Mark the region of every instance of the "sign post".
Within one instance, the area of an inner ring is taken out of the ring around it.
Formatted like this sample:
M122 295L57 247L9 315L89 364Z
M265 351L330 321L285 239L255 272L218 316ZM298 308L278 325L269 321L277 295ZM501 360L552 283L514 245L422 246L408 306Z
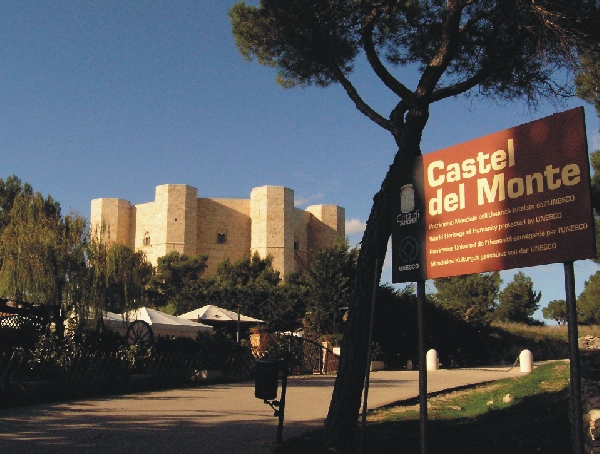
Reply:
M400 194L396 203L393 230L393 282L414 282L419 277L429 279L587 259L595 256L594 225L590 202L590 182L583 108L578 108L421 156L414 161L412 174L408 169L399 184ZM410 260L411 244L421 259ZM405 194L407 186L415 192L413 200Z
M574 454L584 454L583 428L583 414L581 398L581 380L579 354L577 316L575 290L575 280L573 262L564 263L568 332L570 371L570 391L571 431Z
M425 282L422 280L417 282L417 309L418 327L419 371L419 395L420 417L420 450L421 454L427 454L427 423L428 419L427 406L427 377L425 335Z
M571 364L571 407L574 419L573 426L574 453L582 453L581 392L573 268L573 261L595 257L594 221L590 201L590 180L584 110L580 107L418 157L406 167L399 179L392 228L392 283L412 282L423 283L423 280L564 262L569 320L569 337ZM420 383L425 374L424 361L420 358ZM420 410L426 421L426 397L420 396L425 399L425 409ZM419 327L423 321L419 312ZM422 440L422 451L427 448ZM422 421L422 433L426 424Z

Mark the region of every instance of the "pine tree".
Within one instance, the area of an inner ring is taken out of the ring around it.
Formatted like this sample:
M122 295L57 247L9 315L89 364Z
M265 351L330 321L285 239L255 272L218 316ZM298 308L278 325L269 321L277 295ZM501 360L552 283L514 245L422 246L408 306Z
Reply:
M559 325L563 325L567 323L567 317L566 300L553 300L549 302L547 307L543 308L542 313L544 318L556 321Z
M493 312L496 307L501 281L499 272L495 272L448 277L434 280L437 293L431 296L436 303L459 318L473 324L486 325L490 323L493 317Z
M539 307L539 302L541 298L541 292L537 292L533 290L533 283L531 279L520 271L515 274L513 279L499 294L499 304L494 313L495 320L530 324L534 324L533 314Z
M237 2L230 11L236 43L243 56L278 69L277 81L284 87L340 84L359 111L394 137L398 151L375 197L361 244L348 319L338 374L324 433L327 443L345 452L352 449L356 426L355 419L360 403L368 341L369 309L374 288L373 275L380 276L391 231L391 207L395 192L395 183L409 160L421 154L420 145L422 134L429 117L431 104L468 92L503 100L524 99L533 105L541 98L561 96L572 91L559 69L573 70L577 65L577 57L597 44L600 18L597 0L573 1L493 1L449 0L445 1L327 0L261 0L258 8ZM363 57L371 68L376 80L389 90L392 108L383 114L367 103L350 79L357 60ZM412 89L406 83L416 71L418 81Z

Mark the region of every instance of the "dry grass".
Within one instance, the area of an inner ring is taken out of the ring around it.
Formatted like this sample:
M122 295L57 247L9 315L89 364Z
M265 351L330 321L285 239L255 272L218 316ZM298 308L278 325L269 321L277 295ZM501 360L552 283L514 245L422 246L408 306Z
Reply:
M491 325L515 334L519 334L530 337L535 337L539 336L544 337L557 338L567 340L568 336L568 328L566 325L560 326L533 326L517 323L505 323L495 322ZM600 337L600 326L578 326L578 337L582 337L590 335Z

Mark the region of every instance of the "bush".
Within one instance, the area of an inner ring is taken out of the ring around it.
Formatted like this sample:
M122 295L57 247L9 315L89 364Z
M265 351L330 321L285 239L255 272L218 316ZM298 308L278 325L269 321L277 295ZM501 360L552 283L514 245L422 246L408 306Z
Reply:
M226 369L228 359L232 357L237 351L244 347L239 345L228 336L218 331L208 334L200 333L195 341L198 347L198 353L201 357L201 361L207 369Z

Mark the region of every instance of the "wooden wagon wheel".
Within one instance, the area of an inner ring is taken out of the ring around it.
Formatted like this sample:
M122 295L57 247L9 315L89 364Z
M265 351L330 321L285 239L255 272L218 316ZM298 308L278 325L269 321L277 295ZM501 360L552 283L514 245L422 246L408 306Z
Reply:
M126 340L128 345L136 345L147 348L153 345L154 341L154 337L152 329L150 325L146 322L142 320L136 320L130 324L127 330L126 335Z

